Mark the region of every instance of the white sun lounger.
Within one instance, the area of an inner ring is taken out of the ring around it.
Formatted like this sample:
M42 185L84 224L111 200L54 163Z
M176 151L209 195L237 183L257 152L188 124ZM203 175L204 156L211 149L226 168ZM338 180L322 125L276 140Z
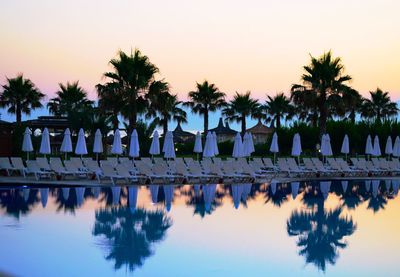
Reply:
M41 169L39 165L36 160L28 160L26 161L27 167L26 173L28 174L32 174L34 175L36 180L40 180L40 178L44 177L51 178L54 174L53 172Z
M18 170L25 178L26 175L26 170L27 170L23 162L22 158L18 157L11 157L11 162L14 169L14 170Z

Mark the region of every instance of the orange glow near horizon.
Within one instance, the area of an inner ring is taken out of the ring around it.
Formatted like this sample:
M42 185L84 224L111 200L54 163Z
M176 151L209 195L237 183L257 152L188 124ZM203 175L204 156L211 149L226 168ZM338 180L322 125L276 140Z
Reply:
M301 1L288 0L284 1L214 1L208 0L200 2L175 1L120 1L116 2L102 1L58 1L42 0L25 2L5 0L0 3L0 35L2 39L0 49L0 83L4 83L5 77L13 77L21 71L51 98L58 87L58 83L79 80L92 99L96 97L94 86L102 81L102 74L109 70L108 61L113 58L119 49L128 52L137 46L161 71L159 78L164 78L171 84L173 92L178 94L184 101L188 91L195 89L195 83L208 79L230 96L236 91L242 92L250 90L256 98L266 99L266 95L282 91L287 93L292 83L299 82L303 66L309 62L309 55L318 56L331 49L334 55L341 57L348 73L354 78L351 85L365 96L378 86L391 94L393 100L400 100L400 54L399 16L400 2L392 0L376 1L340 0L333 3L313 0Z

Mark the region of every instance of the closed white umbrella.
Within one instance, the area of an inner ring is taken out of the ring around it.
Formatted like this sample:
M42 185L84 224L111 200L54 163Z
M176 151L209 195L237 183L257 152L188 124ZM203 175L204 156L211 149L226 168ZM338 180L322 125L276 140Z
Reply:
M325 134L322 136L321 145L321 154L324 156L331 156L333 155L330 141L330 137L329 134Z
M349 150L349 139L347 134L346 134L343 139L342 145L341 148L341 153L344 154L345 154L346 158L347 161L347 155L348 155L350 151Z
M279 151L278 138L278 136L276 132L274 132L270 148L270 153L271 151L274 155L274 162L276 162L276 153L280 152Z
M137 129L134 129L131 134L130 143L129 152L129 156L134 157L132 158L139 157L140 153L140 148L138 138L138 134L136 130Z
M380 156L381 156L381 151L379 141L379 137L376 135L374 139L373 149L372 151L372 155L377 157Z
M296 133L293 138L292 147L291 155L295 157L299 157L300 156L302 152L301 139L299 134L297 133Z
M213 146L214 151L214 155L217 156L219 153L217 138L216 132L214 132L216 131L212 132L213 140L214 148Z
M29 128L27 127L26 127L23 138L22 149L22 151L27 153L27 161L29 158L29 152L33 151L33 147L31 137L31 132Z
M391 136L388 136L386 143L385 150L385 154L389 156L389 158L392 153L393 155L393 145L392 141Z
M71 138L71 133L68 127L64 132L64 135L60 150L60 152L66 153L65 154L65 160L67 157L67 153L69 153L73 151L72 143Z
M197 161L199 158L199 153L202 153L203 152L202 141L200 132L197 132L195 139L195 142L193 152L195 152L197 155Z
M152 156L155 155L159 155L160 153L159 135L157 131L158 130L154 131L152 141L149 152Z
M365 154L367 155L371 155L373 152L372 140L370 135L368 135L366 142L365 150Z
M164 158L168 158L167 159L176 157L175 150L174 146L173 135L171 131L168 131L165 137L164 141L163 150L164 154Z
M80 155L86 155L88 153L87 150L86 143L86 139L84 134L84 130L82 128L79 130L78 137L78 138L75 150L75 154Z
M241 136L239 132L238 132L235 137L233 150L232 155L232 157L237 158L243 157L243 144Z
M122 149L121 137L119 129L116 129L114 133L113 143L112 145L111 152L112 154L116 154L117 156L122 154L123 150Z
M253 133L249 132L249 144L251 152L252 153L256 152L255 151L254 143L252 134Z
M206 140L203 152L203 157L214 157L215 153L214 148L215 147L214 140L212 133L213 132L208 132L206 138Z
M251 155L249 147L249 140L248 133L246 132L243 137L243 156L245 157L249 157Z
M96 160L98 160L98 155L99 153L103 153L103 149L102 136L100 129L97 129L95 133L94 143L93 148L93 153L96 153Z
M393 150L393 156L395 157L399 157L400 155L400 140L399 136L397 136L394 143Z
M51 152L50 144L50 140L49 133L47 128L45 128L42 134L41 139L41 143L39 153L42 154L47 155L45 154L50 154Z

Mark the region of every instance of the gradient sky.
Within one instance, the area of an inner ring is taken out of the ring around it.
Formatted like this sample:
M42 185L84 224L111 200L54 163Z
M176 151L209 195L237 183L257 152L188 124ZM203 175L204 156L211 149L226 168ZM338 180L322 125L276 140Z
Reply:
M331 49L335 56L341 56L347 72L354 78L352 85L364 95L378 86L390 92L393 100L400 100L400 18L398 14L400 2L395 0L358 0L318 1L314 0L298 1L294 0L242 1L225 0L213 1L131 1L76 0L62 1L43 0L28 1L2 0L0 4L0 83L4 83L5 76L12 77L21 71L51 98L61 82L79 80L93 100L96 96L94 85L103 81L102 74L110 69L108 61L115 56L119 49L128 52L137 46L162 71L158 78L164 78L171 84L173 93L178 93L184 101L188 91L194 89L195 82L207 79L215 84L230 96L236 91L252 91L254 97L264 100L267 93L271 95L281 91L288 92L291 84L299 81L303 66L309 62L309 54L317 56Z

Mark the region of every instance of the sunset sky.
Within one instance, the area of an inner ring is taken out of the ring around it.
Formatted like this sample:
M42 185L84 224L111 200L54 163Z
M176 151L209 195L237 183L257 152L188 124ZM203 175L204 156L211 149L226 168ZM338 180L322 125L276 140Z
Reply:
M27 1L2 0L0 4L0 83L4 84L5 77L13 77L20 72L33 81L48 97L52 97L60 82L79 80L81 85L87 90L91 99L96 97L94 85L103 81L102 74L110 69L108 61L115 56L119 49L128 52L137 47L161 69L158 78L164 78L172 85L172 91L185 100L188 91L194 89L195 83L208 79L230 96L235 92L252 91L254 97L264 100L267 93L271 95L281 91L288 92L291 84L299 81L303 66L309 62L309 54L317 56L331 49L335 56L341 56L347 71L354 79L351 85L365 95L378 86L391 93L393 100L400 100L400 16L400 2L395 0L333 1L298 1L294 0L274 1L208 1L121 1L79 0L59 1L45 0Z

